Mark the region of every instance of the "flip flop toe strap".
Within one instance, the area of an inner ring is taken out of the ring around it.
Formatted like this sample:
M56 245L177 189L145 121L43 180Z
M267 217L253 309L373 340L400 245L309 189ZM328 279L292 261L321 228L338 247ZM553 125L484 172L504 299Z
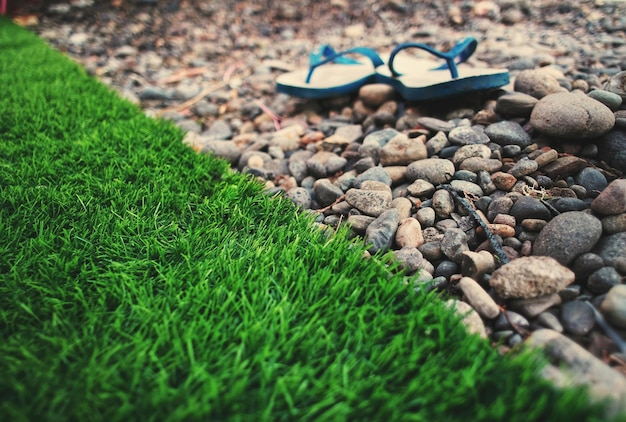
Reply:
M329 63L350 64L361 64L361 62L343 56L350 54L359 54L369 58L375 68L385 63L383 61L374 50L364 47L359 47L348 49L338 53L331 47L326 45L321 48L320 53L312 54L310 58L310 62L309 71L305 82L309 84L313 73L319 66Z
M453 79L458 78L458 73L457 64L464 62L474 53L477 45L477 40L471 36L460 41L447 52L442 52L422 43L417 43L409 42L398 45L392 52L389 59L388 66L394 78L402 75L394 68L394 61L397 54L401 51L408 48L418 48L426 51L446 61L446 63L434 69L436 70L449 69Z

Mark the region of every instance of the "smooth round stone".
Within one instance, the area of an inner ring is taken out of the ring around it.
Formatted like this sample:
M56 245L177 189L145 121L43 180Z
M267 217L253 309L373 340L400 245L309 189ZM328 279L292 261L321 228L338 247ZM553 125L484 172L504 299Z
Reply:
M424 244L424 240L420 222L416 219L411 217L401 220L401 221L395 236L396 244L402 248L409 247L417 248Z
M339 187L335 185L327 179L319 179L314 183L313 188L315 195L317 201L320 206L325 207L331 204L337 200L344 193ZM310 197L309 200L310 203Z
M589 92L587 95L592 98L602 103L608 107L612 110L617 110L622 103L622 97L615 93L600 89L596 89Z
M459 126L450 131L448 135L448 140L453 144L458 145L483 144L487 144L490 140L488 136L478 131L471 127L467 126Z
M501 172L496 172L491 175L491 179L496 188L505 191L510 191L517 181L516 177L510 174Z
M377 166L369 169L357 176L354 182L354 186L357 188L360 188L362 184L367 181L377 181L383 183L388 186L391 186L392 182L391 178L384 168L379 166Z
M484 193L482 189L476 184L468 181L460 180L452 180L450 183L452 189L460 193L466 192L476 196L481 197Z
M543 98L548 95L559 92L563 90L556 78L547 72L539 69L533 69L529 70L523 70L517 75L514 84L514 91L526 94L539 99Z
M538 99L530 95L519 92L514 92L516 93L507 94L500 96L497 101L495 110L499 114L512 117L529 117L534 107L538 101Z
M368 84L361 87L359 91L359 99L367 106L375 109L387 101L392 100L395 96L394 88L387 84L378 83L376 84Z
M422 227L431 227L435 224L436 214L435 210L430 207L421 208L416 212L415 217L418 221Z
M606 293L614 286L620 284L622 278L615 268L611 267L602 267L591 274L587 280L587 288L595 294L602 294Z
M626 173L626 130L613 130L603 136L598 144L598 154L599 158L607 162L611 166L625 173Z
M422 255L416 247L407 246L409 247L404 247L398 250L394 250L393 253L397 261L399 261L401 268L405 269L409 275L415 273L419 269L422 264L424 260Z
M576 258L573 264L572 269L576 275L576 281L580 283L586 281L589 276L595 271L603 267L604 263L602 259L599 255L592 253L584 253Z
M433 195L432 200L432 207L435 211L437 216L440 218L448 218L452 212L454 212L455 205L451 194L446 190L441 189L436 191Z
M453 275L458 273L460 271L459 264L453 261L447 259L443 259L436 268L434 274L436 276L442 276L448 279Z
M613 234L621 232L626 232L626 213L619 214L605 217L601 220L604 232L609 234Z
M591 204L591 209L598 214L607 215L612 215L624 213L626 212L626 179L616 179L607 186L594 200Z
M478 177L476 173L468 170L459 170L454 174L453 179L458 180L462 180L474 183L478 180Z
M431 183L436 186L447 182L451 179L455 172L454 164L450 161L445 159L431 158L416 161L408 165L405 176L408 181L412 182L418 179L423 179Z
M560 263L564 265L570 264L575 258L584 253L591 251L602 235L602 226L600 221L595 217L584 212L566 212L555 217L547 224L537 237L533 246L533 255L549 256L555 259Z
M512 199L508 197L502 197L492 200L488 207L487 214L487 218L492 222L496 215L501 214L506 214L510 213L510 210L514 204Z
M626 284L621 284L611 288L601 305L600 309L610 323L621 329L626 329Z
M485 318L492 319L498 316L500 312L499 308L491 296L473 279L469 277L462 277L458 284L463 292L467 300L478 313Z
M576 183L584 187L587 191L589 196L595 197L608 186L608 182L605 176L599 171L591 167L586 167L578 173L579 174L575 177Z
M538 199L528 196L520 196L511 207L508 213L512 215L520 222L526 219L535 219L548 220L552 217L549 211Z
M589 208L589 204L581 199L575 198L562 197L560 198L556 198L548 201L551 206L561 213L571 211L581 211L585 210Z
M418 248L426 260L433 262L440 260L443 256L441 249L441 243L438 241L431 241L424 244Z
M520 146L516 145L506 145L501 148L501 151L502 157L508 158L512 158L517 156L522 153L522 149Z
M548 95L540 100L531 113L530 122L535 129L543 134L557 138L572 139L588 139L601 136L611 130L615 123L615 116L609 108L600 102L581 93L558 93Z
M431 183L422 179L418 179L408 186L407 185L407 190L410 195L417 197L430 196L435 190L435 186Z
M485 133L491 141L501 145L515 145L524 148L531 144L532 142L530 135L525 131L519 123L511 121L501 121L490 125L485 129Z
M575 300L564 304L561 307L561 322L565 331L565 332L578 336L583 336L592 330L595 324L595 316L593 310L589 304L587 303Z

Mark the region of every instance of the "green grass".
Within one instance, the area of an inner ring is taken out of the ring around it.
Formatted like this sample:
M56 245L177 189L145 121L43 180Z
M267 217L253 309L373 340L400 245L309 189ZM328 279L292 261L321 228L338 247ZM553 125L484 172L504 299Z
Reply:
M0 18L0 387L0 421L134 420L313 420L520 421L601 419L601 409L590 406L581 390L558 391L537 378L537 360L526 355L502 358L478 338L469 335L434 295L416 294L402 284L402 275L390 275L384 257L364 262L361 245L348 241L345 231L331 238L318 230L287 201L266 197L258 184L230 171L224 162L194 153L181 143L182 134L170 123L148 119L134 106L122 100L35 36Z

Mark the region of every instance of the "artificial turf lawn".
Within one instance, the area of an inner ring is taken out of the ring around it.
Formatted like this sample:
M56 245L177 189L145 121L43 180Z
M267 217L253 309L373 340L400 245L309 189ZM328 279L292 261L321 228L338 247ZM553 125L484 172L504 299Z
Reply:
M33 35L0 17L0 400L0 421L132 420L369 420L490 421L591 420L602 415L579 390L557 391L536 377L537 360L528 356L502 357L478 338L470 336L435 296L415 293L403 285L401 275L390 276L383 259L361 260L362 245L351 243L343 231L331 238L313 227L288 201L266 197L260 186L229 170L225 163L193 152L181 143L182 133L171 124L146 118L137 107L123 101L79 67Z

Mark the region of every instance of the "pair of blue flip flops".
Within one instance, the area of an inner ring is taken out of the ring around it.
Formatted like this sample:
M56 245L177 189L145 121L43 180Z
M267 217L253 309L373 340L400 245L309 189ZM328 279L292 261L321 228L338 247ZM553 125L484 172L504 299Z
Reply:
M370 48L359 47L337 52L330 46L324 45L310 55L310 65L308 69L303 69L281 75L276 80L277 91L301 98L321 99L352 94L363 85L373 83L389 83L406 101L424 101L451 97L470 92L496 88L509 84L509 71L500 69L478 68L462 65L474 52L477 46L477 40L471 36L460 41L447 52L442 52L422 43L404 43L397 46L386 59ZM401 51L412 48L422 49L445 61L442 65L438 60L417 58L406 55L398 55ZM357 60L347 56L360 55L365 59Z

